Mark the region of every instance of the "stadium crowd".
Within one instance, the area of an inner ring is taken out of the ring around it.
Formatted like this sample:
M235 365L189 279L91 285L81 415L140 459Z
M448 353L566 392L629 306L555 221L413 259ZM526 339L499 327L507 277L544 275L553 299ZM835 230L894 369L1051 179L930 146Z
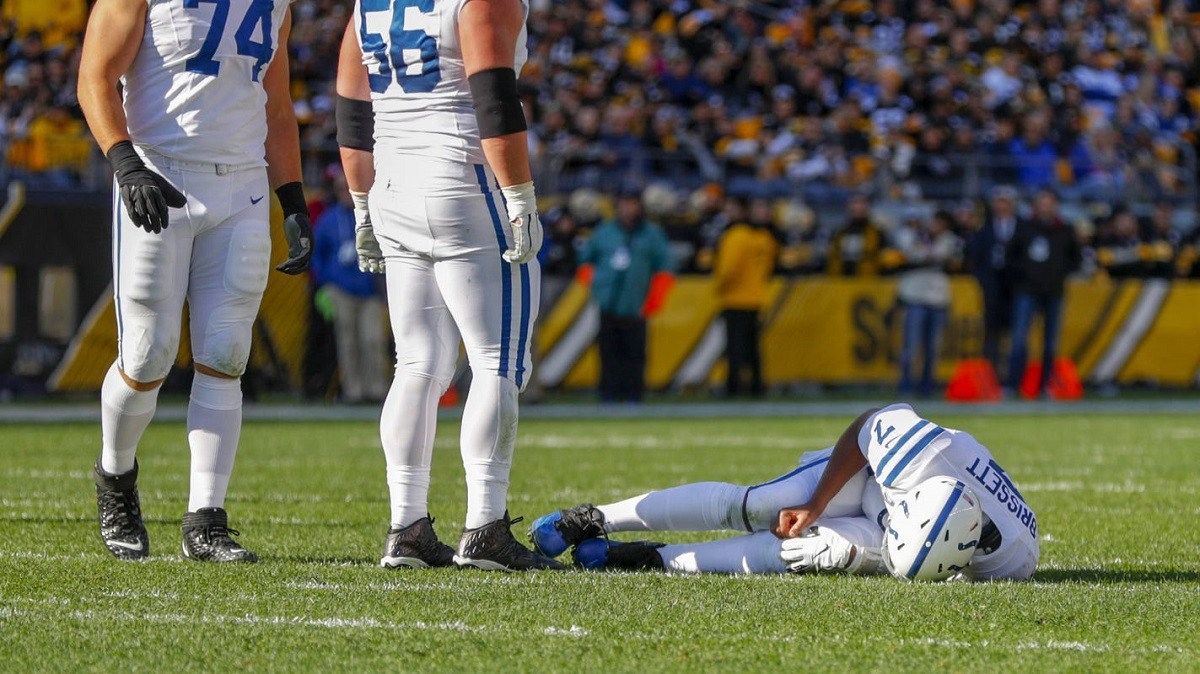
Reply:
M915 208L932 216L932 203L950 207L961 230L970 229L969 198L983 198L996 185L1014 185L1025 198L1050 185L1063 197L1072 222L1084 223L1084 238L1102 241L1128 205L1146 221L1137 233L1122 233L1122 246L1149 244L1164 236L1177 246L1196 218L1190 206L1171 214L1173 231L1149 232L1169 205L1178 208L1195 196L1197 127L1200 102L1200 15L1186 0L1050 0L858 1L723 3L692 0L534 0L531 4L528 63L521 77L542 193L561 196L575 222L553 223L557 240L591 226L617 191L649 185L648 208L669 229L685 269L704 271L728 214L725 195L772 201L773 223L786 232L782 269L840 268L839 251L827 246L848 219L840 205L857 193L883 204L893 223ZM0 146L8 171L36 185L79 185L96 159L74 95L79 46L87 10L86 0L6 0L0 17ZM303 128L309 185L328 185L325 168L334 155L333 90L337 48L351 7L342 0L297 0L290 46L296 109ZM1118 265L1122 274L1146 265Z
M664 227L678 271L709 274L717 265L722 234L739 225L770 232L777 242L774 274L897 275L908 306L937 305L919 286L936 274L972 272L983 285L1007 283L995 270L997 203L1015 219L1036 219L1035 194L1050 187L1062 201L1054 217L1072 229L1080 249L1078 272L1141 277L1200 276L1196 146L1200 143L1200 3L1195 0L972 0L733 2L701 0L531 0L528 61L520 78L548 236L541 258L548 278L571 279L589 233L614 216L619 199L640 192L646 219ZM15 176L32 186L103 188L108 168L91 142L75 96L79 51L88 0L5 0L0 11L0 177ZM314 217L337 206L333 106L338 45L352 5L344 0L296 0L290 46L295 108L300 122ZM316 279L314 286L334 288L333 277Z

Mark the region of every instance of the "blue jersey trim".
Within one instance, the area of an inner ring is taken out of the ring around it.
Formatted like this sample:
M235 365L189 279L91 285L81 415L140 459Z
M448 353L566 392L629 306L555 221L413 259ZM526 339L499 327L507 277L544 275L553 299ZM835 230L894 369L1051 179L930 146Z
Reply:
M882 480L882 485L890 487L896 480L905 467L912 461L936 438L945 430L939 426L935 426L916 443L912 447L894 467L890 473Z
M922 420L916 424L896 442L892 449L883 456L875 467L875 471L876 475L881 475L886 464L908 441L925 427L931 423L926 420Z
M957 481L952 498L948 501L935 521L925 542L912 565L904 576L911 580L920 569L955 506L961 497L965 486L961 481Z

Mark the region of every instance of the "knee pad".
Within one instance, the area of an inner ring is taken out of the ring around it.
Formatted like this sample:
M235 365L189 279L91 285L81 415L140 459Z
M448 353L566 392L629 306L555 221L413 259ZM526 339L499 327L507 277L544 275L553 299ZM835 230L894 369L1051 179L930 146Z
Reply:
M231 377L241 377L247 366L252 339L252 330L257 304L252 308L240 307L236 304L220 308L208 318L207 323L202 329L204 336L202 342L193 344L193 357L195 362Z
M240 409L243 399L240 379L226 379L212 376L197 372L194 377L190 397L192 402L207 409L228 411Z
M118 345L120 369L126 376L138 382L147 383L165 379L178 355L180 334L180 318L174 317L145 315L147 316L123 316L122 329Z

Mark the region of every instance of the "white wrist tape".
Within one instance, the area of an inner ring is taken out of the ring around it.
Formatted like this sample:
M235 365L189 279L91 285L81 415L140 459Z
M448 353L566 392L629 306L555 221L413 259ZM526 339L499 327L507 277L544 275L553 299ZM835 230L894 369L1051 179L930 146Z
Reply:
M537 208L535 191L533 182L530 181L519 185L504 187L500 188L508 209L510 221L525 214L536 212Z

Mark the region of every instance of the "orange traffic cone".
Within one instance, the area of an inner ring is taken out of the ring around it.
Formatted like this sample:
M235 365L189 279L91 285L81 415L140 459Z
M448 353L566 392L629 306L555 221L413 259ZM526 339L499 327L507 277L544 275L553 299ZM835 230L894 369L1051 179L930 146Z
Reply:
M994 370L991 364L987 359L961 359L956 366L955 371L946 389L946 400L957 402L992 402L999 401L1002 396L1001 388Z
M453 407L459 404L460 397L457 388L453 385L451 385L439 400L438 408L449 407Z
M1057 357L1047 386L1049 397L1054 400L1077 400L1083 397L1083 386L1073 361L1065 357ZM1040 361L1030 361L1027 365L1020 388L1020 392L1023 397L1029 399L1037 397L1042 368Z

